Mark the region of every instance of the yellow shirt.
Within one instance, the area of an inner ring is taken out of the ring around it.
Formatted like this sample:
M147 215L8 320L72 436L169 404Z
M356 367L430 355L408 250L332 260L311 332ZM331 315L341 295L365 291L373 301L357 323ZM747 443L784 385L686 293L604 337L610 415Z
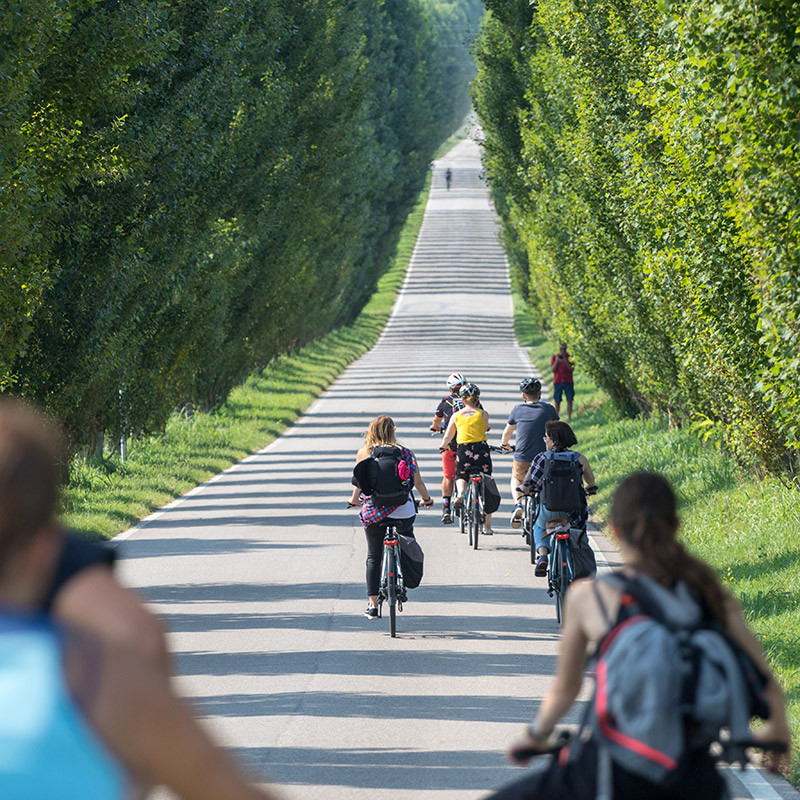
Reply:
M469 416L466 416L460 411L455 414L456 434L456 440L457 444L462 444L486 441L485 423L482 409Z

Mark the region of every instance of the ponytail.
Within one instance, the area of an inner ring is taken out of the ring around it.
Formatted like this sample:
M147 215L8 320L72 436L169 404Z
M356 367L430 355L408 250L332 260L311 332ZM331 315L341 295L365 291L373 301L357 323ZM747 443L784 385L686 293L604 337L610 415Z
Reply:
M619 486L613 497L610 515L623 541L633 547L637 559L634 565L638 571L670 587L682 579L713 616L721 620L726 618L726 595L714 571L704 562L689 553L676 537L678 526L675 496L667 480L657 473L639 472L627 477Z

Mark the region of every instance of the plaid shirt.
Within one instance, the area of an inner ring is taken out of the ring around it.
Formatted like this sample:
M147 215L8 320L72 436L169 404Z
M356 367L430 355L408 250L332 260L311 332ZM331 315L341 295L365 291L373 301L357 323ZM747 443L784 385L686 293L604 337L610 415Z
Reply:
M538 454L534 457L527 475L523 482L522 488L539 493L543 486L543 479L546 460L546 451ZM565 513L571 527L581 528L585 528L588 518L588 509L585 492L583 492L584 504L580 510Z
M359 514L362 524L365 528L370 525L378 523L391 516L392 513L398 509L400 505L390 507L380 506L374 506L369 497L363 497L362 507ZM417 464L414 455L408 448L401 447L401 458L407 461L410 467L410 475L412 483L417 470Z

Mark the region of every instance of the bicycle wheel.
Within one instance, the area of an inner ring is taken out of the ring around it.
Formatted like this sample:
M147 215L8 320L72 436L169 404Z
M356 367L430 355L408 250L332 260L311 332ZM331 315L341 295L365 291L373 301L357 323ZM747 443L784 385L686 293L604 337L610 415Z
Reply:
M473 547L473 529L472 525L473 495L472 484L469 483L464 495L464 500L461 513L462 515L462 521L465 530L468 536L468 546Z
M479 538L482 528L482 513L480 499L480 491L477 484L473 482L471 494L471 518L472 540L473 549L478 550Z
M531 564L535 564L537 559L537 549L535 541L534 530L535 521L538 515L538 504L534 503L532 497L526 498L525 513L525 523L528 536L528 541L530 549L530 554Z
M555 596L556 614L557 621L560 626L563 622L563 606L564 596L569 584L568 571L566 561L566 555L565 548L561 540L557 540L553 550L553 568L556 574Z
M396 562L394 548L388 548L386 553L388 569L387 594L387 600L389 608L390 626L390 634L393 639L396 635L397 588L396 579Z

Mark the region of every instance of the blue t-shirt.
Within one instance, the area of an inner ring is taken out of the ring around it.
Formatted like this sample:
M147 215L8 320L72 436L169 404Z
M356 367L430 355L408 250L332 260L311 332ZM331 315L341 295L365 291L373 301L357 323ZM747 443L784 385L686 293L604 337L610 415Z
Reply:
M511 410L507 423L516 425L514 461L531 462L536 454L545 451L545 445L543 439L545 431L545 423L550 420L558 420L559 416L552 405L541 401L520 403Z

